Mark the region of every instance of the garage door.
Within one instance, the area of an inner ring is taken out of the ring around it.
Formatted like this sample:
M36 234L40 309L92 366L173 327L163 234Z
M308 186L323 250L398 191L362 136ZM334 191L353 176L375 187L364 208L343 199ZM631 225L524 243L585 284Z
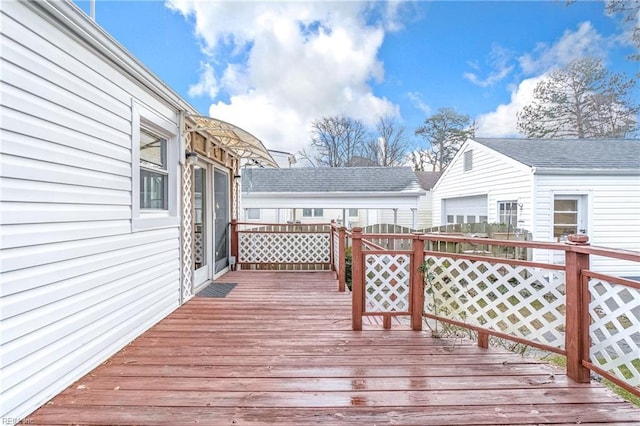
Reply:
M445 199L444 202L444 209L446 222L447 224L458 223L487 223L487 207L488 203L486 194L481 196L464 197Z

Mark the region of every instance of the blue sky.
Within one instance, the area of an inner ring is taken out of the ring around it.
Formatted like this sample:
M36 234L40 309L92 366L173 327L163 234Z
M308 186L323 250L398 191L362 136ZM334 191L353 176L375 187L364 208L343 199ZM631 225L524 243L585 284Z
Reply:
M502 137L518 136L515 130L515 113L530 100L535 83L554 67L562 66L574 58L587 55L602 57L609 70L634 75L640 66L626 58L634 49L629 43L630 24L617 17L605 16L603 1L579 1L567 7L564 1L432 1L407 2L305 1L273 2L172 0L168 1L96 1L96 22L202 113L234 123L260 138L268 148L296 152L310 143L310 121L327 115L346 114L372 126L380 115L394 115L405 127L413 143L421 144L412 134L425 118L441 107L453 107L477 121L479 136ZM89 1L75 2L88 13Z

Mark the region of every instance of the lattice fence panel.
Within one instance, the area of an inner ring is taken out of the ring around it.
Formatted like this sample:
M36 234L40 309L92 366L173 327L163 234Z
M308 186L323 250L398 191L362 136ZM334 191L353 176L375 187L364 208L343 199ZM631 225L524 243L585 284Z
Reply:
M330 233L257 233L239 233L239 263L299 264L313 263L315 264L330 263Z
M367 254L364 261L365 269L365 312L409 312L409 298L410 280L409 265L409 255L375 254Z
M589 284L589 290L591 297L589 312L591 319L590 330L591 344L590 353L591 361L595 364L633 386L640 387L640 290L621 285L617 285L598 279L590 279Z
M333 251L334 249L333 258L333 265L335 269L335 271L339 271L340 266L340 262L341 256L345 255L342 253L340 253L339 234L338 232L333 232Z
M181 302L183 303L193 296L193 285L192 276L194 267L192 245L193 245L192 234L193 218L192 216L193 204L192 200L193 196L192 191L193 187L192 182L192 167L185 163L182 167L182 204L183 208L182 213L182 275ZM184 144L187 151L191 151L191 134L187 131L184 136Z
M433 314L506 333L560 348L564 348L564 334L565 292L564 271L550 270L505 264L441 257L426 256L425 261L428 267L425 273L428 278L425 287L425 311Z

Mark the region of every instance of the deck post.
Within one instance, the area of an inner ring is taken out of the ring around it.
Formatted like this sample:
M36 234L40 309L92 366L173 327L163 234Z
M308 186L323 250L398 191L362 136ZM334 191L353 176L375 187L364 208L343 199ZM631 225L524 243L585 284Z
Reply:
M362 247L362 227L354 227L352 234L352 318L352 330L362 330L362 319L364 300L364 277Z
M424 280L421 271L421 266L424 260L424 250L425 244L424 239L421 238L422 234L418 233L413 233L413 242L412 240L413 251L410 278L411 324L412 330L417 331L422 330L424 303Z
M566 282L566 320L565 347L567 355L567 374L570 379L580 383L586 383L590 381L590 370L582 365L582 360L589 360L589 316L585 291L586 286L583 286L582 270L588 269L590 261L588 254L567 250L565 254ZM569 235L567 245L588 245L588 237L584 235Z
M489 335L488 333L479 331L478 334L477 346L484 349L488 349L489 345Z
M335 269L335 262L336 250L339 248L335 246L334 240L335 241L334 235L337 231L335 219L331 219L329 227L329 237L330 253L329 262L331 266L331 270L335 270L337 274L340 272Z
M346 284L346 246L345 242L346 232L344 225L338 228L338 236L339 252L340 256L339 261L339 291L344 293Z
M235 257L235 262L233 266L233 270L238 270L238 262L239 260L238 255L238 243L239 245L238 236L239 238L238 231L238 226L237 219L231 219L231 256Z

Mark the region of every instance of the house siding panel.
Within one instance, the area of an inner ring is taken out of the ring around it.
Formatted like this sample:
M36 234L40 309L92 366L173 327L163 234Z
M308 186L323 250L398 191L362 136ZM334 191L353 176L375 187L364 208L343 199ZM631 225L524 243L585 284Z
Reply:
M536 216L535 239L543 241L554 241L552 228L553 222L553 201L555 195L585 195L587 199L586 213L587 221L587 233L592 245L631 250L640 250L640 181L640 176L598 176L591 175L569 176L537 175L536 180ZM640 276L638 266L622 261L593 257L590 267L600 272L633 276ZM535 260L548 261L550 253L539 250ZM562 260L556 256L554 261Z
M127 74L110 59L84 42L78 28L67 27L53 7L37 2L4 2L0 12L2 43L2 156L0 160L2 191L0 195L2 293L0 303L2 314L0 348L2 355L0 417L23 417L103 361L178 306L180 282L180 233L177 225L132 234L132 155L132 99L173 125L178 134L177 109L142 85L135 76Z
M487 195L487 207L488 221L492 223L497 222L497 205L499 201L517 200L523 205L519 217L524 228L530 227L532 218L532 174L527 168L512 161L506 161L493 151L471 140L456 156L434 188L433 193L433 225L438 226L447 224L442 209L444 199L452 198ZM473 165L472 170L464 171L464 158L463 151L473 150ZM501 185L495 185L498 181Z

